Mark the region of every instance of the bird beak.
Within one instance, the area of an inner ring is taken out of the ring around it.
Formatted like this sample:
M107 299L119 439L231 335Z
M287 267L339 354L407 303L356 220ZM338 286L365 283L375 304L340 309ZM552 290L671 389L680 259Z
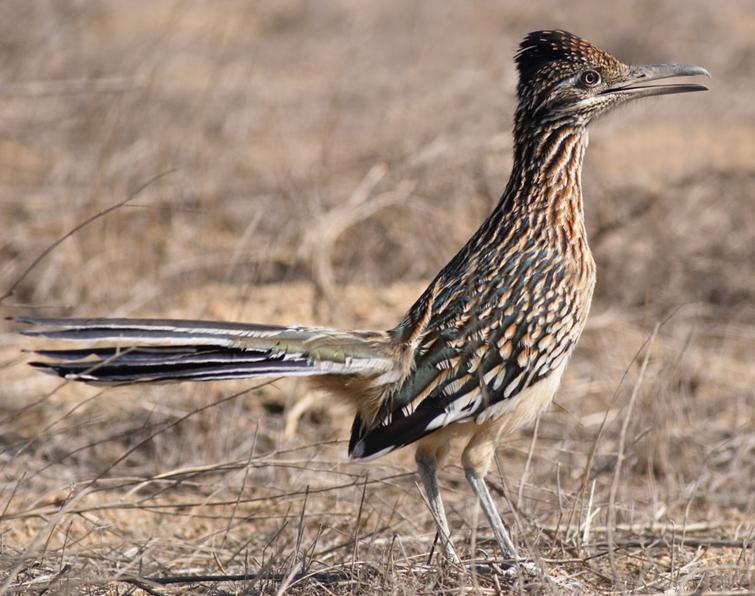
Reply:
M659 95L682 93L708 90L704 85L694 84L645 85L645 83L674 77L703 76L710 78L710 73L704 68L694 65L661 64L657 65L641 65L631 66L627 75L623 80L603 91L604 94L619 95L631 99Z

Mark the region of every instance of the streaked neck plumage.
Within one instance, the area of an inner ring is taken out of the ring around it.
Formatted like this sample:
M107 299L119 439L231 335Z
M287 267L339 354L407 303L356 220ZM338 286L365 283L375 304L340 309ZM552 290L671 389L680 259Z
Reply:
M535 124L527 123L524 116L517 114L514 130L514 159L512 173L498 209L503 209L509 218L530 217L534 219L533 223L547 231L549 226L571 225L582 222L583 212L581 174L583 161L588 142L587 128L568 119L552 119Z
M459 293L468 294L480 284L508 284L514 279L499 277L517 270L523 276L519 263L533 253L548 254L547 261L552 264L558 261L571 263L564 269L575 274L574 283L588 287L588 302L594 280L594 264L589 251L584 224L581 184L581 169L588 140L586 128L571 121L553 120L526 124L526 119L517 118L515 125L514 163L507 186L499 202L477 232L444 268L410 310L397 329L402 337L415 337L430 312L439 315L452 305L461 303L450 299ZM521 267L536 267L535 261ZM537 259L545 267L551 266Z

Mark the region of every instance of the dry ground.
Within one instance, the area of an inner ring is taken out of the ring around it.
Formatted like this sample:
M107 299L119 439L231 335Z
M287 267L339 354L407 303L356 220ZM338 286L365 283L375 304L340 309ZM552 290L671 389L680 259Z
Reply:
M498 555L457 465L448 466L441 477L456 545L480 568L452 569L437 556L432 519L416 485L411 454L401 452L366 466L345 460L350 412L298 383L280 382L260 388L248 383L101 389L61 383L28 370L14 323L0 328L0 587L15 593L398 593L522 591L751 593L755 588L755 365L755 9L749 0L668 2L437 2L117 0L95 2L6 0L0 6L0 291L2 314L138 315L321 323L360 328L391 326L492 207L508 175L515 78L511 58L519 38L531 29L558 26L583 34L629 61L699 63L713 71L712 92L636 105L595 125L585 171L587 217L600 277L591 318L552 410L533 428L501 445L491 479L496 497L520 547L538 561L553 578L497 575L486 563ZM131 202L101 217L36 259L75 225L129 197Z

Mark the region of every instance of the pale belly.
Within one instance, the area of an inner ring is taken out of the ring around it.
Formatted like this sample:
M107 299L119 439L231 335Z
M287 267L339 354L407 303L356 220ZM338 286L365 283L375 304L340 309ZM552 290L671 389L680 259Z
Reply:
M558 369L545 378L524 390L515 396L492 405L472 419L453 423L430 434L420 440L417 448L419 453L432 454L441 459L446 455L452 442L459 440L469 443L464 457L473 468L485 468L498 440L504 435L510 434L522 427L532 423L551 403L558 387L567 363L566 359ZM468 449L474 444L478 444L481 452L476 454L476 449Z

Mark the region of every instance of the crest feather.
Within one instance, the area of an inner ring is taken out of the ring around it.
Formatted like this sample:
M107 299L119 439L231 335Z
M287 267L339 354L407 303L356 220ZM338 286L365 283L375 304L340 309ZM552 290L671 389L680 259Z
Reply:
M523 40L515 57L516 64L522 79L529 78L544 65L559 62L564 62L572 64L589 64L610 66L618 62L614 57L586 40L566 31L560 30L544 30L530 33Z

